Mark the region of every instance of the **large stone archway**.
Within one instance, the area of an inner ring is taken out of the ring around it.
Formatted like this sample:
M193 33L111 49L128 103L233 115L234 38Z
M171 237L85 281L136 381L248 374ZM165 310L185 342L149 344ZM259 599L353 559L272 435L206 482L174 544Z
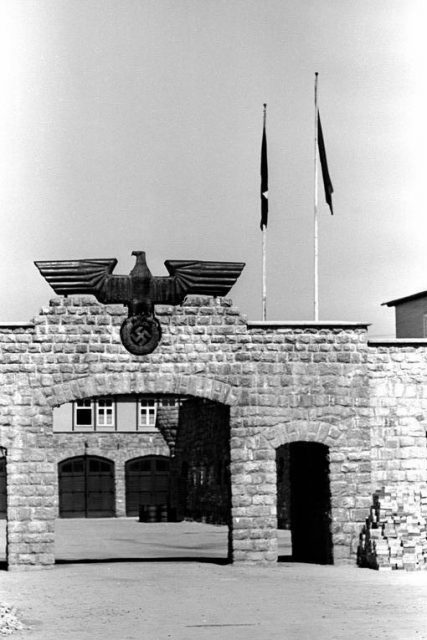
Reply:
M140 394L164 394L187 395L210 400L231 406L238 404L241 393L239 388L216 379L200 375L166 375L159 373L136 373L125 371L119 374L98 374L84 377L54 385L42 391L47 405L54 407L70 401L91 397L131 393Z
M286 425L277 425L271 430L269 442L275 459L276 451L284 445L290 445L294 443L311 443L327 447L331 517L331 528L334 563L349 562L358 545L360 532L360 524L352 520L352 514L359 515L365 507L371 503L372 486L370 454L368 433L354 431L354 419L341 419L335 414L326 415L327 420L296 420ZM277 504L277 485L274 484L274 500ZM276 461L273 467L276 473ZM353 431L353 437L348 436Z
M8 452L8 484L7 559L8 569L16 569L43 566L51 566L54 562L54 524L58 511L58 491L57 462L52 447L52 414L53 408L72 401L90 397L131 393L136 394L174 394L209 400L228 406L236 406L241 392L229 384L205 376L148 374L124 371L120 374L98 374L87 376L50 386L42 386L26 392L25 399L25 411L19 412L15 419L25 424L16 428L13 443Z

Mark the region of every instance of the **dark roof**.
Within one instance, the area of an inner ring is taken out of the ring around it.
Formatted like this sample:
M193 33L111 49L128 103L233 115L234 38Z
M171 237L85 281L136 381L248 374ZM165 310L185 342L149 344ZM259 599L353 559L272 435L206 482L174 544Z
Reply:
M411 295L396 299L386 302L382 303L382 307L384 305L391 307L389 306L396 306L405 302L424 297L427 297L427 291L422 291L424 292L419 292Z

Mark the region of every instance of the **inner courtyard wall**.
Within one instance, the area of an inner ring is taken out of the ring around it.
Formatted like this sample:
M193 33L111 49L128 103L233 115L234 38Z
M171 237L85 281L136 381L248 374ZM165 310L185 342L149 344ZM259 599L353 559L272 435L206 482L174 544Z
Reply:
M170 457L170 450L161 433L54 433L53 440L53 453L56 469L58 469L58 464L69 458L85 455L103 457L114 462L115 475L115 516L120 517L126 516L125 466L128 461L138 457L152 455ZM57 487L55 492L56 506L56 514L59 515L58 490ZM58 472L56 476L58 481Z
M277 558L277 524L276 449L287 442L303 441L323 443L329 447L334 562L355 562L361 530L370 513L373 492L392 484L401 491L420 492L426 480L425 396L426 344L412 346L367 344L367 325L355 323L248 322L228 300L189 297L182 307L156 307L156 313L162 325L163 338L158 348L148 356L134 357L120 343L119 328L126 315L122 305L102 306L89 297L54 298L30 324L0 326L0 445L7 449L8 532L8 564L11 569L53 565L54 559L54 521L57 514L57 456L52 425L52 408L77 399L132 393L177 394L215 401L230 408L230 462L232 505L231 533L234 562L275 562ZM105 456L105 449L94 439L88 446Z

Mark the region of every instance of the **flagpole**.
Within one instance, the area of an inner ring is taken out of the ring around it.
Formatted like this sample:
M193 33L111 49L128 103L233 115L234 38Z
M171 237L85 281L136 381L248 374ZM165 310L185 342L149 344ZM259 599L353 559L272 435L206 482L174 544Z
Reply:
M262 319L265 321L267 318L267 286L266 263L267 237L267 228L265 223L262 226ZM264 102L263 109L263 130L265 133L266 125L266 110L267 106Z
M319 321L318 279L318 155L317 151L318 145L318 71L315 74L315 87L314 91L315 111L314 142L314 320Z
M262 319L265 320L267 319L267 293L266 270L266 257L267 235L266 228L267 227L263 226L262 235Z

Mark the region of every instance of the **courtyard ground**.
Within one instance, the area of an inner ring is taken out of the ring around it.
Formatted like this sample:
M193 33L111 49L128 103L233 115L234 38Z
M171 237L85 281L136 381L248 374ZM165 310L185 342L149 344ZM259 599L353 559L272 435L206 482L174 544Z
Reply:
M225 528L196 523L158 524L137 523L135 519L103 519L99 520L58 520L56 554L61 562L52 569L20 572L1 572L0 577L0 601L16 606L28 629L14 633L12 638L30 640L285 640L364 640L377 638L395 640L427 639L427 572L377 572L352 566L338 567L280 562L272 568L225 565L227 533ZM281 535L281 554L286 557L290 551L288 534Z

